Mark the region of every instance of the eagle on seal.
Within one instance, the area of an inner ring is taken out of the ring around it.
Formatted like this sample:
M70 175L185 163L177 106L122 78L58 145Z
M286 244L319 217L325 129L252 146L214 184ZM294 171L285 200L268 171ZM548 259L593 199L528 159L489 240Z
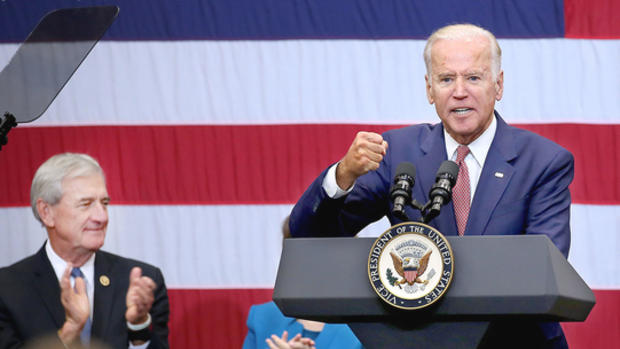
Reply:
M406 284L412 285L415 283L419 283L428 284L429 280L421 280L420 278L427 269L428 263L432 250L431 250L418 260L411 257L402 258L394 252L390 252L394 267L402 279L395 284L397 285Z

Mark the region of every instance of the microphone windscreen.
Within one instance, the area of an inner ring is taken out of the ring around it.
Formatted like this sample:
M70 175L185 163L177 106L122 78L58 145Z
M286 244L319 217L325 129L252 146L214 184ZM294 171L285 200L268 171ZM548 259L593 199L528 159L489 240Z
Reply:
M459 166L454 162L449 160L445 160L447 161L442 162L437 172L437 179L440 177L448 177L452 183L453 186L455 181L458 175L459 170Z
M396 172L396 176L398 176L404 174L408 175L413 178L415 178L416 174L416 166L409 162L401 162L397 167Z

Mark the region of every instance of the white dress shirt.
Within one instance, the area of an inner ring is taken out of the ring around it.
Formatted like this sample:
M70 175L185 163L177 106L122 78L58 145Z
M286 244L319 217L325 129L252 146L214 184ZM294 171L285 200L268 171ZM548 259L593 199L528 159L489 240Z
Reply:
M93 280L94 278L94 267L95 253L87 261L85 264L79 267L84 276L89 304L91 323L93 318L94 286ZM58 256L51 246L48 240L46 243L46 252L49 260L59 281L61 278L66 268L68 263ZM74 288L75 281L73 277L70 277L71 285Z
M470 204L473 200L481 173L483 167L489 150L495 135L497 127L497 121L495 117L493 117L491 125L476 139L468 145L467 145L470 151L465 158L465 162L468 168L470 184ZM447 158L453 161L456 161L457 155L457 149L460 144L455 141L447 132L444 127L444 134Z
M89 304L91 323L93 319L94 299L94 268L95 254L93 254L83 265L79 267L84 276ZM48 240L45 247L47 255L50 262L51 263L58 280L60 280L66 268L68 263L58 256L51 246ZM130 349L146 349L151 341L148 341L141 345L134 345L129 342L127 347ZM73 288L75 282L73 277L71 277L71 285Z

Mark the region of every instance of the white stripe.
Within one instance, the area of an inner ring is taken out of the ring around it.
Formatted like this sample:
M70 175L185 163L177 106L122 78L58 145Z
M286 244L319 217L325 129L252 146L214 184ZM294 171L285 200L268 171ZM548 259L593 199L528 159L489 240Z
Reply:
M196 288L250 288L273 287L282 243L281 223L293 207L289 205L251 206L111 206L110 219L104 250L147 262L161 267L169 287ZM46 232L33 217L30 208L0 208L0 220L6 228L3 232L3 242L0 246L0 265L7 265L37 251L46 239Z
M568 259L576 270L591 288L602 289L620 289L620 206L576 205L571 206L571 245Z
M434 109L426 100L422 54L424 42L419 40L287 40L273 41L100 42L85 61L46 113L32 126L86 124L258 124L285 123L351 123L406 124L438 121ZM503 51L503 67L505 71L505 98L496 106L510 123L549 123L562 122L585 123L620 123L620 83L620 40L514 39L500 41ZM6 62L15 49L15 45L0 45L0 64Z
M161 267L169 286L173 288L273 288L281 249L281 224L290 211L291 205L173 206L112 206L110 210L110 224L104 249L125 256L145 261ZM620 206L572 205L572 242L569 260L585 281L593 288L620 288L620 237ZM3 224L3 242L0 246L0 266L8 265L36 251L45 239L45 232L32 216L30 208L0 208L0 220ZM390 226L381 221L362 236L376 236Z

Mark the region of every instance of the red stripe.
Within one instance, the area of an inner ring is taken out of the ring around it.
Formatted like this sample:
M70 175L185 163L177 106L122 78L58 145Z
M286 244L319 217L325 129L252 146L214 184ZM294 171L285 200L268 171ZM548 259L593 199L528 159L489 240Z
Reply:
M171 312L170 323L170 343L172 349L197 348L240 348L247 332L247 328L245 324L249 308L253 304L260 304L271 300L272 294L272 289L198 290L188 290L174 289L169 291ZM597 303L585 322L581 323L562 323L570 348L610 348L617 347L620 341L620 290L594 290Z
M9 144L0 151L0 206L28 206L30 183L36 167L52 154L68 151L89 153L99 160L106 171L109 191L114 203L137 205L166 204L293 204L320 171L343 156L357 131L362 130L381 132L398 126L390 125L311 125L209 126L103 126L15 128L9 136ZM574 203L615 205L620 203L620 147L617 142L620 138L620 125L549 124L519 125L557 142L571 151L576 158L575 179L572 185L572 195Z
M236 349L241 348L247 331L246 321L250 306L271 301L273 290L269 289L227 289L205 290L190 290L170 289L168 293L170 304L169 340L171 349L206 348Z
M616 0L564 0L565 20L565 36L570 38L620 39L620 2Z
M575 159L575 177L570 188L573 203L611 205L617 205L620 201L620 184L618 180L620 176L620 125L559 124L534 124L530 125L517 125L520 127L539 134L561 145L572 153Z
M562 323L570 348L616 348L620 347L620 290L595 290L596 304L584 323Z

